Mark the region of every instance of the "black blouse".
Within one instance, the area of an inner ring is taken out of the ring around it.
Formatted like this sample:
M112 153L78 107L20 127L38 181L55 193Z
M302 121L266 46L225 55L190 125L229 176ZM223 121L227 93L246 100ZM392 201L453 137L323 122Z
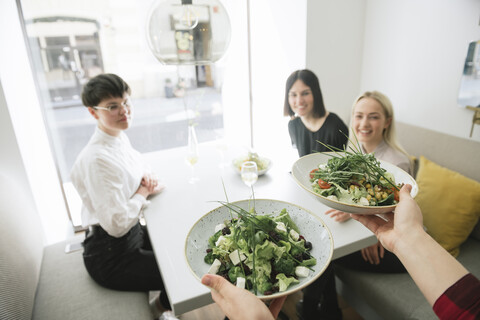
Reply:
M314 133L307 129L299 117L289 121L288 126L290 136L292 141L292 145L297 148L300 157L310 154L316 151L320 152L331 151L316 141L317 140L329 145L342 149L347 144L348 128L342 120L334 113L330 112L325 121L319 130Z

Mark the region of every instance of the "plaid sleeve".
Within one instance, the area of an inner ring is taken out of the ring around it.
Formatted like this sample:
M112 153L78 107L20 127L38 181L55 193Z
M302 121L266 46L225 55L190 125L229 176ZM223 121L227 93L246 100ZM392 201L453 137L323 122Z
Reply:
M433 310L440 319L456 319L469 320L480 319L480 282L476 277L471 274L466 275L460 279L443 293L437 300L433 306Z

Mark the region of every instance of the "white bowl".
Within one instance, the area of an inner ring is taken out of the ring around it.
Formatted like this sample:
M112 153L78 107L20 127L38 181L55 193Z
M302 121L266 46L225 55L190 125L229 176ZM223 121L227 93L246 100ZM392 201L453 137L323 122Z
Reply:
M312 242L312 249L310 253L317 261L316 265L311 267L315 270L310 272L309 276L305 278L299 278L300 283L291 286L285 291L266 296L257 292L257 296L261 299L267 300L291 294L307 286L317 279L325 270L331 260L333 252L333 239L330 231L322 220L309 211L293 204L277 200L261 199L255 199L255 209L258 214L267 214L278 213L285 208L295 223L306 240ZM190 268L195 277L200 280L202 276L208 272L210 265L204 262L204 258L208 247L208 240L215 232L215 226L231 218L229 209L222 205L208 213L197 221L187 236L185 247L185 257ZM252 204L252 200L244 200L231 203L247 210Z
M314 169L318 168L319 164L326 164L331 157L327 154L323 153L316 153L307 155L299 159L293 164L292 171L293 177L300 186L313 195L321 202L327 206L344 212L369 215L376 214L387 213L393 211L397 205L379 206L365 206L357 204L349 204L327 198L313 191L310 180L309 173ZM381 167L394 175L395 183L397 184L401 183L413 185L412 186L411 194L414 198L418 192L418 186L415 180L406 172L393 164L380 160Z
M241 172L241 167L242 163L246 161L250 161L248 157L246 156L242 157L240 157L232 161L232 165L235 171L240 174ZM260 160L266 163L266 168L258 171L258 176L261 176L265 174L271 168L273 164L271 160L267 158L260 157Z

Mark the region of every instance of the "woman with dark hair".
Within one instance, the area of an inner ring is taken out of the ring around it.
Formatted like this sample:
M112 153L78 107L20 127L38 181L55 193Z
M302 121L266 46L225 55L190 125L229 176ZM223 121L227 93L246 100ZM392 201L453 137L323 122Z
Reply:
M116 74L100 74L89 81L83 88L82 101L90 114L96 120L97 125L91 138L77 158L71 172L71 179L83 202L82 215L82 225L88 228L83 244L84 250L83 256L86 269L92 278L101 286L115 290L130 291L161 291L160 295L150 303L154 317L162 320L177 319L170 310L170 304L152 248L146 227L139 223L139 218L143 209L148 203L147 198L162 191L164 187L146 165L139 152L133 149L124 131L130 128L134 110L130 100L131 90L127 83Z
M331 151L319 142L341 149L344 149L348 142L348 128L342 120L335 114L326 110L318 79L312 71L306 69L293 72L286 81L284 115L291 118L288 125L289 131L293 146L297 148L300 157L316 152ZM333 266L329 266L317 280L303 290L303 299L297 306L299 318L303 320L316 319L341 319L342 315L338 303L336 294L330 295L323 293L336 292Z
M318 151L330 151L325 147L317 141L342 149L347 144L348 138L348 129L344 122L334 113L327 111L324 105L323 98L318 79L312 71L306 69L293 72L287 79L286 84L284 110L284 115L291 118L288 127L293 146L297 148L300 157Z

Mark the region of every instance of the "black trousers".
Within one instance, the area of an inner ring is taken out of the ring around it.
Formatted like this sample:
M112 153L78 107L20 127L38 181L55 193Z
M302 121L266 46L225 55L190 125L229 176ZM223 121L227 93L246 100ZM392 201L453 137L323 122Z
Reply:
M146 228L138 223L126 234L120 238L116 238L111 236L99 226L96 226L87 231L85 239L83 243L84 249L83 257L86 268L91 277L100 285L109 289L125 291L152 291L161 290L160 299L163 306L167 309L171 309L161 276L160 272L148 235Z
M402 273L407 272L405 268L398 258L392 253L385 249L384 257L380 259L380 263L377 265L371 264L367 261L364 260L361 254L361 250L338 259L334 261L334 263L347 268L359 271L367 272L380 273Z
M342 314L338 304L335 283L335 274L333 265L331 263L319 278L310 285L303 289L303 301L302 308L300 311L301 318L305 320L311 320L326 319L333 320L342 319Z

